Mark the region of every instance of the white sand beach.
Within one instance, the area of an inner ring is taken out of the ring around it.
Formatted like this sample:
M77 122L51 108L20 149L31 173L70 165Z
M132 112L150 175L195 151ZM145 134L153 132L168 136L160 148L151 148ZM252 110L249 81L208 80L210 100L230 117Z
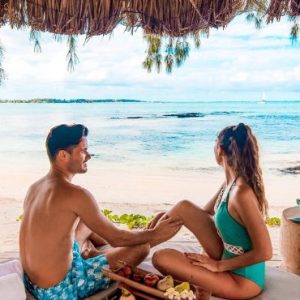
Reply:
M212 196L222 180L221 173L215 174L180 174L174 172L170 174L165 173L160 175L149 172L146 167L144 174L136 172L136 174L127 170L104 170L101 172L92 169L86 174L75 177L74 182L83 186L91 190L98 202L100 207L104 209L109 209L118 214L125 213L138 213L150 216L160 211L169 209L175 203L181 199L189 199L201 205L202 205ZM0 195L0 215L2 216L0 220L0 261L17 255L18 247L18 234L20 222L16 221L17 217L22 213L22 204L28 185L43 174L31 173L33 174L19 175L23 179L17 182L22 182L21 186L17 187L11 188L10 194L19 197L9 197L9 195ZM283 209L290 206L294 206L293 197L298 194L296 183L296 177L280 175L279 179L273 175L270 179L266 178L266 185L269 198L271 203L269 213L270 216L280 216ZM279 235L280 231L279 227L268 227L271 237L274 251L272 260L268 265L277 266L281 266L281 259L279 251ZM183 228L173 239L194 242L196 241L192 234ZM13 177L4 177L0 187L4 187L5 183L13 185ZM290 182L290 188L282 189L283 184L286 188ZM275 206L271 201L275 199ZM20 197L23 192L24 197Z

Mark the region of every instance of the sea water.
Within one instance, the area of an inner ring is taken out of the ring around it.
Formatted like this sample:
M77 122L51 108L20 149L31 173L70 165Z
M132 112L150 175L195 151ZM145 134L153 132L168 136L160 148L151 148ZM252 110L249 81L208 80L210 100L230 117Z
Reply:
M209 172L216 172L220 169L215 162L213 149L217 135L225 126L234 125L243 122L251 127L259 142L263 167L264 171L278 173L285 167L292 167L300 163L300 101L278 101L262 103L241 101L235 102L120 102L110 101L98 103L30 103L22 104L18 103L0 104L0 139L1 143L0 152L1 173L11 170L27 171L48 168L48 162L45 149L45 139L51 127L63 123L81 123L89 127L89 150L93 156L91 162L95 168L102 169L141 169L146 165L157 170L173 172L179 171L204 173Z

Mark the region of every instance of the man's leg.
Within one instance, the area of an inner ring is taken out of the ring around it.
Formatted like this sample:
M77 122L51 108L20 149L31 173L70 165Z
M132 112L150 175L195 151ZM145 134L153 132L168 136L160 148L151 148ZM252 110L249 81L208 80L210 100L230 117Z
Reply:
M150 250L149 244L143 244L130 247L125 247L111 248L102 247L109 245L101 237L93 232L81 221L80 221L76 229L75 237L79 245L80 250L82 257L86 259L94 257L100 255L105 255L112 269L118 269L127 264L131 266L136 266L144 260L147 256Z
M102 253L107 259L111 269L113 270L117 270L121 268L125 265L128 265L134 267L138 265L146 258L149 253L150 249L150 245L147 243L144 244L136 245L137 246L112 248L102 251Z
M106 241L103 239L98 235L93 232L80 220L75 231L75 237L79 245L80 252L82 257L86 259L87 258L89 258L97 256L101 254L102 254L101 247L107 245ZM101 249L97 249L98 246Z

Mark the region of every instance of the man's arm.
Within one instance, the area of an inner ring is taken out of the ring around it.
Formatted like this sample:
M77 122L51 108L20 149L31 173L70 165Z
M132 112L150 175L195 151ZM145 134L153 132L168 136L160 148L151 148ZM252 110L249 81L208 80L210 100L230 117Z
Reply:
M168 219L164 220L154 228L141 231L132 231L121 229L116 226L106 217L103 214L100 210L93 196L88 191L81 188L76 188L75 194L71 202L73 211L91 230L100 236L109 243L112 247L131 246L145 243L160 239L167 239L174 235L178 230L181 225L180 221L173 219Z

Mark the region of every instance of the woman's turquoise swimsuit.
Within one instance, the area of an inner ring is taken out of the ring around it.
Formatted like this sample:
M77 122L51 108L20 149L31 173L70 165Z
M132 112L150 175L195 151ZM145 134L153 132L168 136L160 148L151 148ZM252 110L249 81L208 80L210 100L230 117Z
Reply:
M25 272L24 275L24 283L27 289L36 299L43 300L73 300L82 299L91 295L100 290L108 288L111 282L109 278L105 277L102 272L102 267L108 263L106 257L102 255L92 258L84 260L81 256L79 247L77 242L74 240L73 251L73 257L72 266L63 281L52 287L48 288L41 288L31 282L31 281Z
M215 224L219 234L224 244L224 249L222 259L228 259L242 254L252 249L252 243L249 235L245 227L236 221L230 214L228 210L228 201L231 189L235 182L235 180L230 187L227 194L224 194L215 214ZM244 277L252 281L258 285L262 289L264 289L265 281L265 262L261 262L259 263L250 265L242 268L231 270L230 272Z

